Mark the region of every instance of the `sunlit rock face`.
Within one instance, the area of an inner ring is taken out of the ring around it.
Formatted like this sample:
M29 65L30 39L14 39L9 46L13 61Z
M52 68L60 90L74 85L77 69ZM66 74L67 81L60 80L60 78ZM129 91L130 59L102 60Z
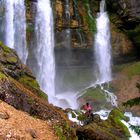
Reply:
M88 48L92 47L93 39L93 32L95 32L95 18L97 11L98 3L97 1L93 2L85 2L79 1L73 0L75 1L69 0L56 0L56 2L54 4L55 19L56 35L56 46L59 47L68 47L66 42L64 41L68 34L67 31L69 29L71 33L70 35L71 37L71 47L75 48Z
M79 57L80 54L76 53L80 50L78 49L84 49L86 52L88 48L88 50L91 54L93 49L90 49L93 47L94 39L96 31L96 27L95 20L99 11L99 5L100 1L96 0L92 0L88 2L73 0L55 0L57 1L52 0L51 2L53 10L54 16L54 21L55 41L55 45L56 53L58 52L57 51L62 53L61 57L65 55L65 53L72 55L70 51L65 51L65 49L77 49L79 50L73 53L72 51L72 54L75 54L73 58L75 57ZM129 0L127 4L121 4L120 1L116 1L108 0L107 3L107 10L109 17L111 21L111 36L112 49L114 61L118 63L126 60L126 57L130 56L131 57L136 55L135 47L133 46L139 46L138 38L137 40L136 37L133 40L133 36L137 36L135 35L131 35L130 37L125 33L123 29L127 27L124 25L129 25L128 21L132 23L130 27L134 25L137 25L139 15L138 13L139 9L137 8L139 4L139 2L132 2ZM35 12L34 6L33 5L37 2L31 1L33 2L29 1L27 3L27 38L29 44L33 45L33 33L34 33L33 29L34 23L33 19ZM125 7L125 6L132 10L125 11L125 9L121 8L121 6ZM88 58L85 58L92 62L92 57ZM62 58L61 61L65 60L65 57ZM136 14L133 13L135 12Z
M82 1L77 1L67 0L61 1L63 0L57 0L55 1L57 2L53 3L55 16L54 18L55 22L55 31L56 47L57 49L62 48L60 49L67 48L90 48L94 47L92 45L95 39L96 27L95 20L99 11L99 2L101 1L91 1L86 3ZM114 10L111 6L116 4L116 2L109 0L106 7L109 15L109 17L111 20L111 36L112 36L111 40L113 56L115 62L119 63L126 60L123 59L126 58L126 55L131 57L136 55L135 54L135 50L133 41L128 37L128 35L121 31L120 30L120 26L124 26L122 25L126 22L125 19L123 24L123 18L125 16L120 14L121 18L119 17L118 19L118 13L114 13L112 17L112 13L113 13L112 9ZM133 21L137 20L136 19L136 15L134 18L133 16ZM128 17L131 18L131 13L130 15L127 14ZM130 6L133 8L134 4ZM92 59L91 57L90 60Z

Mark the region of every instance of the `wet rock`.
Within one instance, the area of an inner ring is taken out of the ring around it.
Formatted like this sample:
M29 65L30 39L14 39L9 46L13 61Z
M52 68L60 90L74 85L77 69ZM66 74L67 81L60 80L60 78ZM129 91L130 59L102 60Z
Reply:
M90 140L127 140L130 136L130 134L126 126L121 123L122 118L123 119L125 120L126 118L123 114L122 112L117 109L114 109L110 114L108 119L106 120L101 120L98 115L93 117L93 121L92 121L86 125L85 125L82 127L77 129L77 133L79 140L85 140L83 139Z

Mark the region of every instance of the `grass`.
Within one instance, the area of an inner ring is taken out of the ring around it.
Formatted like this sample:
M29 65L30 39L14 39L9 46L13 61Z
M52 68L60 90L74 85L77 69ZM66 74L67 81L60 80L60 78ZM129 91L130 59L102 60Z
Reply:
M106 98L106 97L103 91L102 91L100 87L95 87L97 88L91 88L87 89L85 94L82 96L85 97L91 98L89 97L94 98L97 100L101 100Z
M122 70L123 73L124 71L125 75L126 73L128 77L130 80L133 76L137 75L140 75L140 62L135 62L137 63L131 64L129 65Z
M66 138L63 133L63 129L59 126L55 126L55 128L54 126L56 134L59 138L59 140L66 140Z

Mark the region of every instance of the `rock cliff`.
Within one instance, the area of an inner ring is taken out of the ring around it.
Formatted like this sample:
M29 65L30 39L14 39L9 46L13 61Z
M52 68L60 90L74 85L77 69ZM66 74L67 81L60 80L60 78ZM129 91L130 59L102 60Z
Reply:
M41 119L53 122L53 127L58 131L58 135L66 138L70 136L70 139L72 140L76 139L76 136L73 129L70 126L71 123L68 119L66 115L61 109L54 107L55 106L49 104L47 100L47 95L41 91L39 86L35 78L32 73L26 66L22 64L16 53L11 49L7 47L0 42L0 99L11 105L17 109L24 111L30 114L31 115Z

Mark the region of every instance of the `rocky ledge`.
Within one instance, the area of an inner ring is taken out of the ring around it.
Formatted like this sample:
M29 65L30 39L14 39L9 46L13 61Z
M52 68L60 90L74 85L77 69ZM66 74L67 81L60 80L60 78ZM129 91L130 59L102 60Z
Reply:
M71 123L68 119L66 115L61 109L57 108L52 105L49 104L47 100L47 95L41 91L39 86L35 78L30 70L23 64L22 64L15 51L7 47L0 42L0 99L16 108L17 109L24 111L30 114L31 115L44 120L51 121L55 130L59 137L62 137L66 139L72 140L76 139L76 135L74 130L70 127Z

